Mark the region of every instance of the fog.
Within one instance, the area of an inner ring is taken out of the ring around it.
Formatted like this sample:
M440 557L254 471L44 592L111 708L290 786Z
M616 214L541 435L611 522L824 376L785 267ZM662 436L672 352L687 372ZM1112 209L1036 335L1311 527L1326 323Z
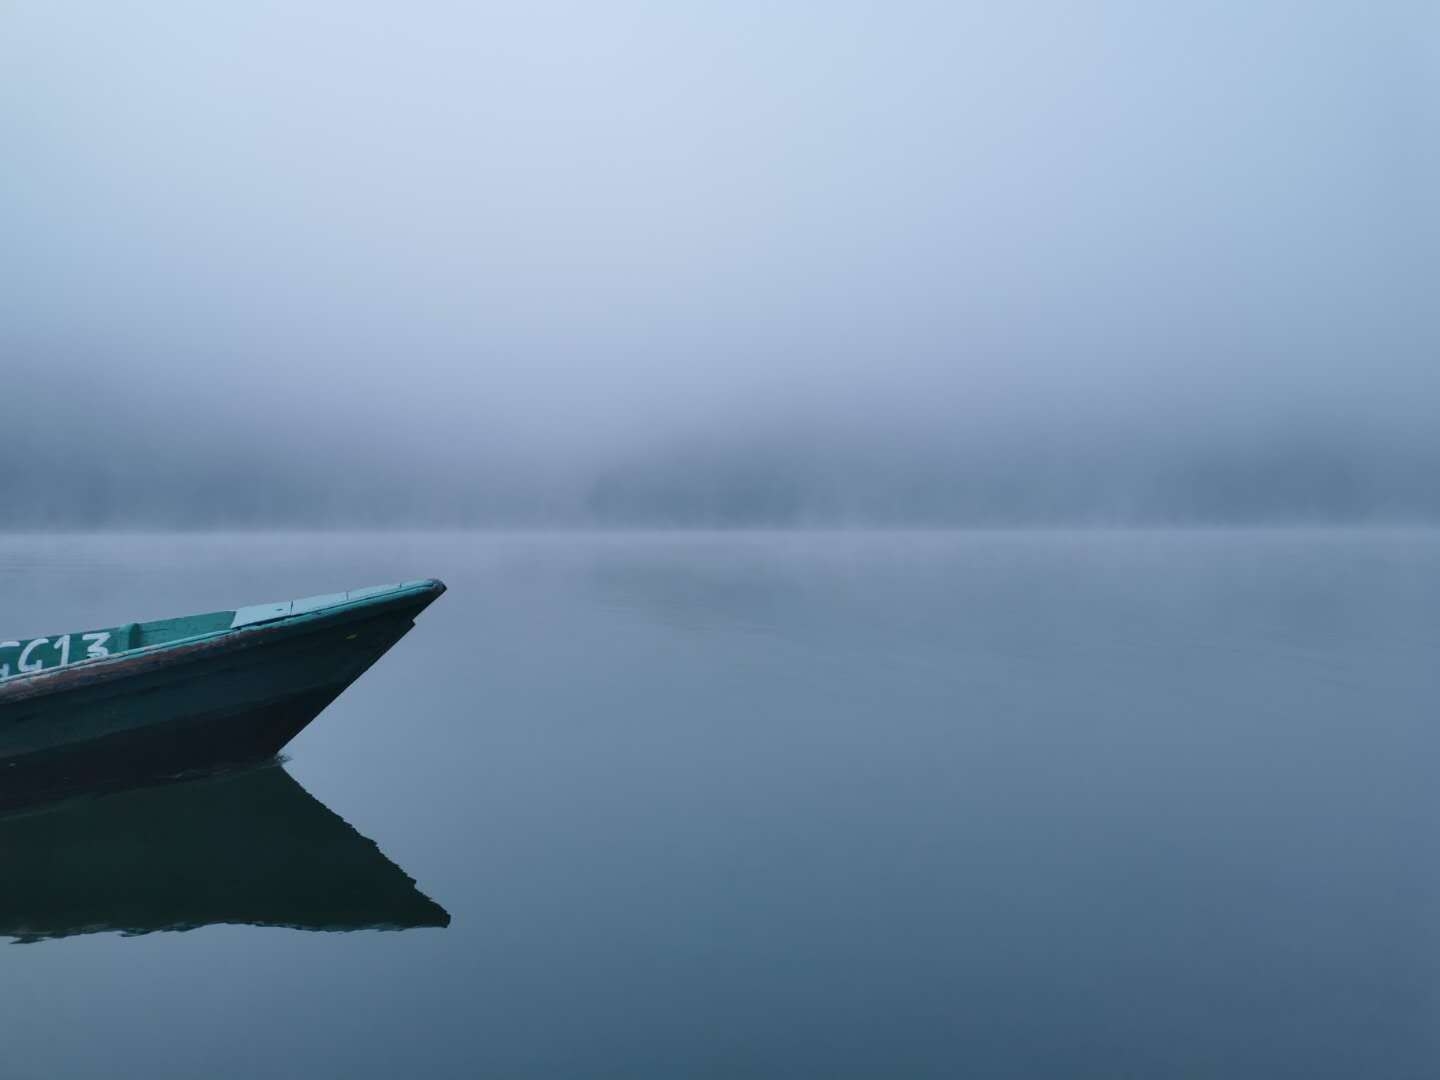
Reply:
M1412 2L763 3L283 4L10 2L0 23L0 527L316 525L948 525L1429 521L1440 516L1440 304L1440 8Z

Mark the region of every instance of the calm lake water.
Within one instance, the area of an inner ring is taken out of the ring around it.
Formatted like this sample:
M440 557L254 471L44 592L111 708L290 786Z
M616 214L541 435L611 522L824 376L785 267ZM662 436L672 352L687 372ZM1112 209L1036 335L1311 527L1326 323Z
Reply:
M0 946L0 1077L291 1077L1436 1077L1440 1066L1440 538L1430 533L1159 533L671 536L371 535L0 537L0 633L32 636L433 575L452 586L405 640L290 746L285 771L88 802L0 824L0 916L16 905L70 935ZM340 932L225 924L234 917L308 925L422 924L413 929ZM102 927L173 924L177 917L217 924L126 937Z

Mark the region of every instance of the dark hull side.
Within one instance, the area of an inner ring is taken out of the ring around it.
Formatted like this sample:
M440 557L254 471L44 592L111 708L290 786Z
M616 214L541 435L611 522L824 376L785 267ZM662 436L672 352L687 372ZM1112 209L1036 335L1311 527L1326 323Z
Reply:
M0 863L4 868L4 888L0 890L0 936L29 941L108 931L136 934L225 923L280 926L327 931L447 926L451 917L373 843L304 790L277 763L235 772L99 797L70 800L43 810L0 816Z
M57 672L35 688L7 687L0 695L0 811L87 790L127 786L181 773L256 762L272 757L412 628L415 617L440 593L434 590L294 624L280 623L94 668Z

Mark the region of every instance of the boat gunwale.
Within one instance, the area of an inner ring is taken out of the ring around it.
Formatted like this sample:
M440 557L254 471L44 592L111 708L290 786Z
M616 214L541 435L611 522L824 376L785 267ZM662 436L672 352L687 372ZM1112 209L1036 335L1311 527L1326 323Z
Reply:
M421 596L428 596L427 605L446 591L444 583L435 578L400 586L391 591L337 603L313 610L159 643L105 657L87 659L35 672L19 673L0 680L0 706L58 692L152 671L170 662L263 644L287 631L298 630L337 618L364 613L369 609L381 609Z

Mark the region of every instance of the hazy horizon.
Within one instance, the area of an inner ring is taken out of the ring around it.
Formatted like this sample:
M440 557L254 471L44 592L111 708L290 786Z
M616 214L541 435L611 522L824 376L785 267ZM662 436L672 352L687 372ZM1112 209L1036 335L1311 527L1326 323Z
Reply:
M0 19L0 131L12 165L0 178L0 528L994 526L1440 522L1440 307L1432 299L1440 263L1440 11L1424 3L1220 3L1150 7L1110 0L1078 9L1038 0L1007 5L739 4L717 9L551 3L517 8L256 5L223 13L174 3L9 5Z

